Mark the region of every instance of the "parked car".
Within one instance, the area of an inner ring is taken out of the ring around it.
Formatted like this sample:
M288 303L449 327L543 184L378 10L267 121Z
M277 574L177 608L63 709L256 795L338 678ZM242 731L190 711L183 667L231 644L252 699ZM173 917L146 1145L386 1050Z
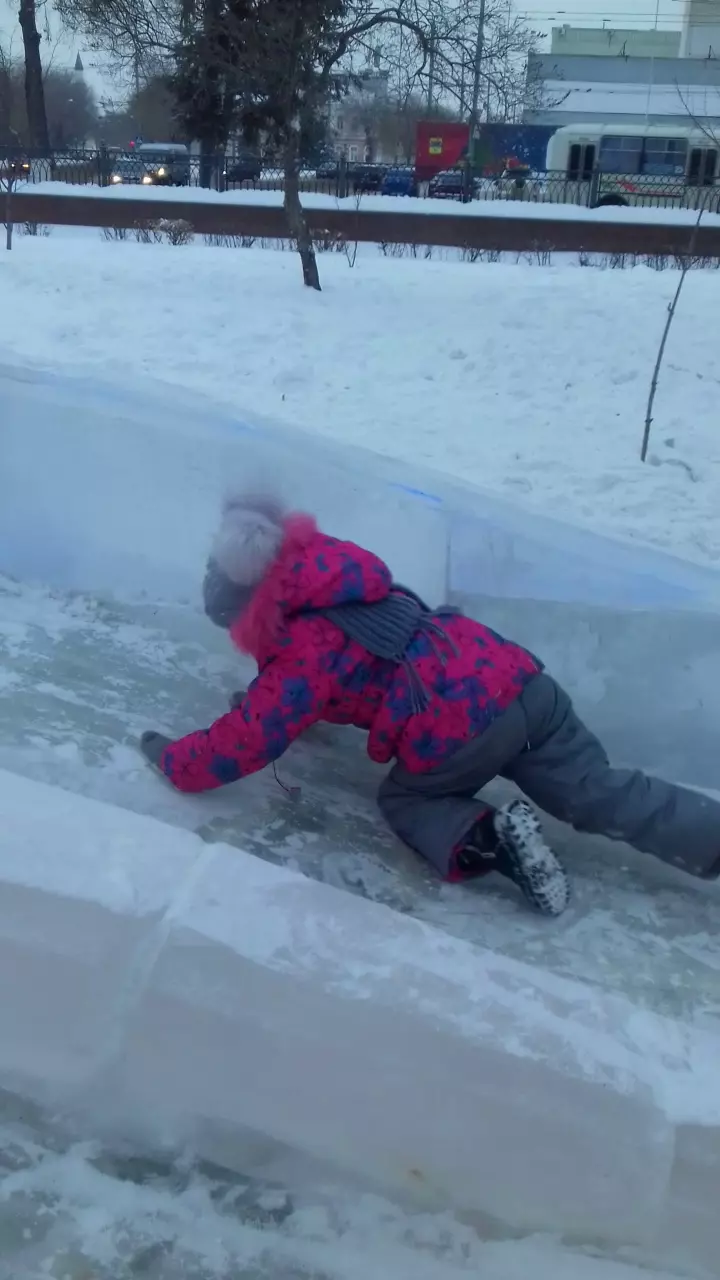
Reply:
M335 157L327 157L317 165L315 177L318 181L333 181L337 179L339 172L339 160Z
M255 183L260 180L262 173L262 162L259 156L251 152L244 152L227 161L223 174L225 180L228 185L240 184L244 182Z
M119 185L129 183L137 183L141 182L143 171L141 162L134 156L123 155L114 158L109 180L112 185Z
M31 173L31 162L24 157L0 158L0 180L9 180L20 181L29 180Z
M353 164L348 167L348 174L349 184L354 194L375 194L380 193L386 170L383 166L368 164Z
M154 143L140 145L131 153L127 153L115 161L110 177L111 185L138 183L144 185L175 186L188 185L190 180L190 152L185 144L174 144Z
M439 172L430 181L428 189L428 195L435 198L454 199L462 199L466 190L466 175L463 169L453 169ZM478 183L476 178L470 178L470 195L474 198L478 192Z
M505 169L495 180L495 185L500 198L511 200L538 200L544 198L544 185L541 177L526 166L516 166Z
M413 197L417 196L417 185L414 170L410 168L397 166L387 170L382 181L380 190L382 195L389 195Z

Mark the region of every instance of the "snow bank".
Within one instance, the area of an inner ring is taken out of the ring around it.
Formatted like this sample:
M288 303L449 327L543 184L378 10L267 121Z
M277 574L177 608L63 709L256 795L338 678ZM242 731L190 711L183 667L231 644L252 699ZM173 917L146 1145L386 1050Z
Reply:
M269 1162L289 1149L417 1200L492 1216L515 1228L565 1231L607 1241L672 1242L676 1251L698 1260L720 1245L716 1216L720 1112L716 1088L717 1038L635 1009L629 1002L501 958L392 911L151 820L0 771L0 964L14 978L0 990L0 1083L74 1110L97 1110L120 1126L193 1139L201 1154L216 1156L220 1132L227 1163ZM692 1122L701 1117L706 1127L702 1145Z
M281 493L293 507L312 510L328 526L392 559L398 579L410 576L432 597L444 593L447 549L437 501L422 502L396 488L390 508L384 489L368 484L367 468L359 472L310 437L290 438L249 417L220 415L204 401L140 382L124 387L19 372L0 366L3 412L3 465L0 477L0 565L8 574L61 587L196 603L204 565L223 494L236 487L267 488Z
M358 539L388 558L396 575L435 602L449 594L537 651L576 698L580 709L620 761L646 767L698 786L717 787L715 747L720 701L713 665L720 642L720 577L714 572L646 548L616 542L522 510L517 504L451 481L421 467L393 462L349 445L323 440L245 414L234 416L199 398L135 379L123 386L0 367L3 414L3 465L0 474L0 571L50 586L198 606L205 557L222 492L234 484L266 482L296 505L309 507L332 532Z
M676 272L615 271L402 260L361 256L351 272L343 255L322 255L322 296L300 287L296 254L256 250L105 243L98 232L75 237L19 237L13 252L0 257L3 305L0 309L0 359L20 378L27 364L121 383L121 403L153 398L161 413L188 417L185 391L196 392L196 429L222 400L236 419L255 411L333 441L358 445L411 466L433 468L517 505L616 537L652 544L716 568L720 565L720 469L718 465L717 386L720 371L715 330L717 279L713 271L691 272L672 329L656 403L648 465L638 460L648 385L667 308L676 287ZM144 389L137 376L163 380L166 389Z
M697 220L697 210L671 207L614 207L590 208L572 203L521 201L498 199L477 199L467 204L454 200L435 198L410 198L398 196L364 195L339 198L329 193L302 192L302 204L309 209L333 209L351 212L397 212L407 215L446 215L464 217L491 217L592 222L611 222L693 226ZM284 199L282 190L239 188L225 192L192 186L174 188L154 187L129 184L101 188L96 186L47 181L19 188L19 193L96 198L106 200L141 199L151 205L156 202L213 203L281 207ZM702 219L705 226L720 226L720 215L707 211Z

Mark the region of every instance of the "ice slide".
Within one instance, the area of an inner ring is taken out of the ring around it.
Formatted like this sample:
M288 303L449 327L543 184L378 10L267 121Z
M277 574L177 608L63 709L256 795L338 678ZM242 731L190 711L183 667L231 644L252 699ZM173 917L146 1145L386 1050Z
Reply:
M267 1162L293 1151L416 1201L484 1215L513 1231L541 1227L607 1243L639 1242L651 1252L713 1268L720 1243L715 1211L720 1190L720 1111L716 1098L719 897L716 890L598 841L563 840L578 888L572 912L551 925L524 914L503 884L476 891L438 887L379 826L371 802L377 776L353 734L322 730L282 761L280 780L302 787L297 805L265 775L214 797L184 799L164 788L138 762L133 740L147 724L178 732L212 718L242 674L223 640L197 612L197 585L221 490L234 476L273 477L336 531L364 540L390 558L398 576L433 598L451 593L538 648L621 759L635 760L700 786L711 786L718 697L712 675L720 634L717 575L640 548L625 547L536 517L440 478L215 409L155 386L107 387L28 370L2 369L3 451L0 485L0 766L0 860L3 969L15 975L0 993L0 1084L146 1132L160 1121L226 1161L260 1147Z

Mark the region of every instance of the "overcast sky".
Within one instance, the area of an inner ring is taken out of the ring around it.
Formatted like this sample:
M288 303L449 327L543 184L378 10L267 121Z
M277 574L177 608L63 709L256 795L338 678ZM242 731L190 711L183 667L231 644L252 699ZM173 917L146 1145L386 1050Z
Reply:
M684 5L683 0L557 0L557 8L554 0L513 0L516 11L522 13L541 33L548 34L552 26L564 24L592 26L645 27L657 25L664 30L680 27ZM79 50L84 63L86 79L100 99L117 98L122 92L121 86L114 82L107 68L102 66L99 56L85 49L78 37L62 37L58 25L53 23L53 39L58 41L53 57L54 65L72 67ZM6 49L11 41L13 51L20 55L22 48L18 25L16 0L0 0L0 40Z

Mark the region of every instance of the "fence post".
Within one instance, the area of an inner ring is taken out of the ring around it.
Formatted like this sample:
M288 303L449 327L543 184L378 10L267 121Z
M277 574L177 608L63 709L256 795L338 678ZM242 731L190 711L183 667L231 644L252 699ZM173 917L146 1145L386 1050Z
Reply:
M600 170L597 167L593 172L588 191L588 207L592 208L596 206L598 201L601 176Z
M347 195L347 169L348 171L347 158L343 155L338 160L337 171L336 198L345 198Z

